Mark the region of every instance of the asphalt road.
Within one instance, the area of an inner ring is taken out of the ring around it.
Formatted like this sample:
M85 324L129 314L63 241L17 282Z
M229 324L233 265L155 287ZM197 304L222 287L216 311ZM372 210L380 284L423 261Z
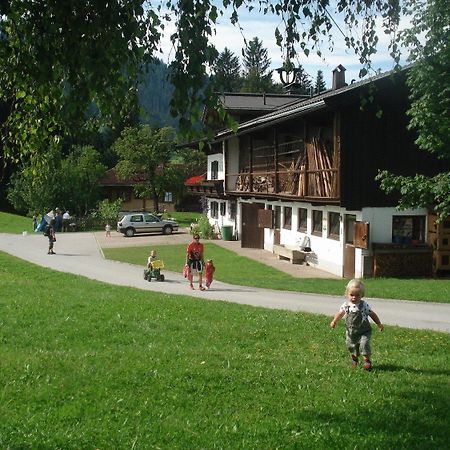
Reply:
M166 282L147 282L142 278L143 267L104 259L101 249L94 233L59 233L55 245L56 255L47 255L48 240L41 234L29 234L24 235L0 234L0 250L24 260L59 271L76 274L107 283L170 294L182 294L213 301L218 300L267 308L323 314L331 318L345 298L341 296L334 296L270 290L226 284L215 280L212 289L208 291L190 290L181 273L182 261L180 267L180 273L164 271ZM428 329L450 333L450 304L419 302L366 298L385 325L397 325L403 327L418 329Z

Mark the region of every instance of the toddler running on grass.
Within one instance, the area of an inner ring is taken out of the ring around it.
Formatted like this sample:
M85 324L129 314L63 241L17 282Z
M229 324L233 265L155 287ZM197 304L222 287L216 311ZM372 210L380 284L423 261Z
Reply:
M338 321L345 316L346 330L346 345L351 354L351 362L353 367L357 367L359 360L360 353L364 359L363 368L370 371L372 367L370 342L372 331L369 321L370 316L382 332L384 327L376 313L371 308L368 303L363 300L365 291L364 284L359 280L353 278L347 285L345 294L348 300L343 303L331 322L330 327L335 328Z

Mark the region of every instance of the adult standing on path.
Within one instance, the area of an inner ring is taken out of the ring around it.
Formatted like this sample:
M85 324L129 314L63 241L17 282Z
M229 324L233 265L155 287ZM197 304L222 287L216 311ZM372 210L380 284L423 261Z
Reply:
M63 232L67 232L69 229L69 224L71 217L69 211L67 211L63 214L62 219L62 230Z
M205 290L202 284L202 275L204 263L204 246L199 242L200 238L199 234L194 234L192 242L188 245L186 255L186 264L189 269L188 275L189 285L190 289L194 290L193 281L193 276L198 275L199 290Z

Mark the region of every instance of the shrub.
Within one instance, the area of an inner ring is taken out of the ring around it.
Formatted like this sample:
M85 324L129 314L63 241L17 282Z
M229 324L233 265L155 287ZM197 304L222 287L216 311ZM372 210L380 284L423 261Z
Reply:
M208 219L206 215L202 215L198 220L196 224L192 226L191 230L191 234L193 235L195 234L199 234L201 238L206 239L214 239L217 237L216 234L214 227L210 224Z

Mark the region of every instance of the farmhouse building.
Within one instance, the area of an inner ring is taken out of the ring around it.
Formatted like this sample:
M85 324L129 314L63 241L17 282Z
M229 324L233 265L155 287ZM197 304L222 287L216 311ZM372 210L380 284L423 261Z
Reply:
M442 170L442 163L416 147L414 132L407 129L408 90L405 82L407 69L378 75L368 80L345 84L345 68L340 66L333 72L333 88L313 97L301 98L285 95L277 104L265 109L256 107L257 99L263 104L271 98L264 95L252 97L252 102L247 102L246 94L223 94L223 104L239 124L237 129L218 129L208 148L207 178L187 186L191 193L207 196L209 221L218 227L232 227L232 238L240 240L242 247L259 248L272 252L295 263L304 263L343 277L357 277L403 275L411 276L430 275L432 268L432 249L429 245L430 215L426 209L400 211L395 208L397 198L384 194L375 178L379 170L388 170L397 174L412 175L419 173L430 175Z

